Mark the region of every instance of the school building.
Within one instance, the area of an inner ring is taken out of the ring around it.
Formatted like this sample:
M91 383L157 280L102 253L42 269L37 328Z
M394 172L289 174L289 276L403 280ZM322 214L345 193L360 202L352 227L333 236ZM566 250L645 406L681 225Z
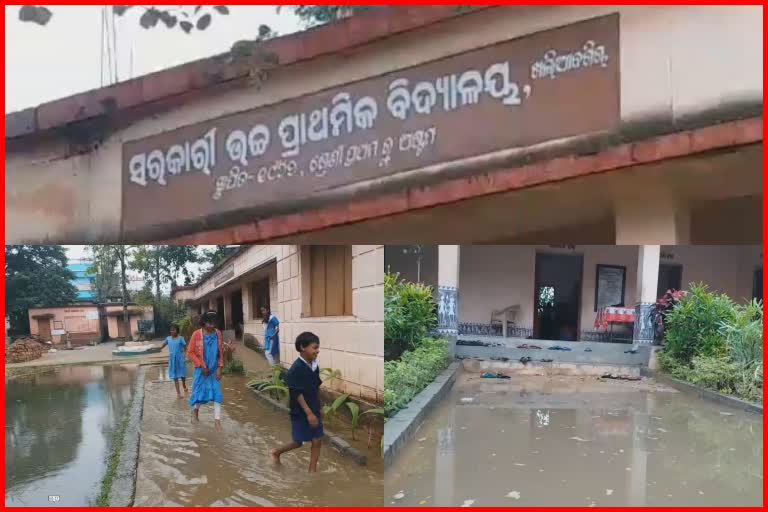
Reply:
M31 335L37 337L42 341L51 341L54 345L66 343L68 337L71 345L82 345L110 340L122 340L126 338L123 304L98 304L83 302L63 306L30 308L28 312ZM137 339L142 332L151 331L153 320L153 307L128 303L127 310L132 339Z
M385 266L391 272L398 272L403 279L430 285L434 288L438 308L439 330L453 339L494 341L511 346L530 340L561 342L566 341L626 343L646 347L654 342L654 326L651 316L653 305L668 290L688 290L691 283L704 283L713 291L724 293L737 303L744 303L754 299L762 300L762 247L758 245L738 246L666 246L654 245L632 246L495 246L491 245L439 246L386 246Z
M383 318L384 246L354 246L260 245L256 246L242 246L208 273L197 284L173 289L174 299L187 303L193 316L211 309L219 314L219 327L238 338L255 340L259 348L264 346L264 326L260 308L265 305L278 317L280 324L280 363L287 368L298 356L293 343L300 332L311 331L318 335L321 341L320 366L340 371L341 376L329 384L334 389L368 401L383 401Z
M249 52L218 55L6 115L6 234L8 243L171 242L193 244L270 243L368 243L667 244L761 244L762 181L763 7L758 5L616 5L480 6L467 10L446 6L384 6L322 26L259 43Z

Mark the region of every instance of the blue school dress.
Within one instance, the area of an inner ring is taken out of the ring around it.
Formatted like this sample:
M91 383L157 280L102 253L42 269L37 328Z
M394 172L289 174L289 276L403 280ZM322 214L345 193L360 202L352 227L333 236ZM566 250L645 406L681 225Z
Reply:
M279 325L279 321L275 315L270 315L265 331L265 344L264 348L266 353L276 356L279 354L279 335L276 330Z
M209 334L203 333L203 359L209 371L208 376L204 376L202 368L198 367L194 368L192 390L189 403L191 407L198 403L207 403L211 401L222 403L223 399L220 382L216 378L216 372L220 355L218 352L218 333L215 331Z
M285 378L289 388L289 401L292 438L298 444L322 437L324 434L321 416L321 404L319 396L319 389L322 384L319 367L312 368L299 357L293 364L287 373ZM316 427L312 427L298 401L298 395L303 395L307 405L318 419L320 424Z
M183 337L179 336L175 339L169 335L165 341L169 348L169 353L168 374L170 379L186 378L186 371L185 356L182 347L186 346L186 343Z

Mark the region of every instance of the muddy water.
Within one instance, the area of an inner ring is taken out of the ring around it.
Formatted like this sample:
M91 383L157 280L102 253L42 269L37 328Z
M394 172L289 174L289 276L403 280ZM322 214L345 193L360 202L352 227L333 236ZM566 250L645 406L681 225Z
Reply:
M508 381L491 381L463 375L448 397L439 405L386 472L385 497L386 505L493 506L664 506L762 505L762 417L659 387L636 383L600 382L593 379L530 377Z
M100 492L100 481L106 469L106 457L109 451L111 435L131 400L138 367L134 365L120 366L76 366L37 371L27 375L6 379L6 424L5 429L6 477L5 506L87 506ZM49 496L58 496L59 501L49 501Z
M163 371L148 372L145 399L135 505L196 506L285 506L304 505L327 506L381 506L383 499L383 474L380 464L374 461L372 467L360 466L337 453L327 445L323 446L317 474L308 475L309 446L283 456L283 465L273 465L269 455L272 448L290 441L290 427L287 415L265 404L245 388L246 377L225 376L222 381L224 400L221 432L214 430L212 407L202 406L199 424L191 425L187 402L176 400L172 382L164 381Z

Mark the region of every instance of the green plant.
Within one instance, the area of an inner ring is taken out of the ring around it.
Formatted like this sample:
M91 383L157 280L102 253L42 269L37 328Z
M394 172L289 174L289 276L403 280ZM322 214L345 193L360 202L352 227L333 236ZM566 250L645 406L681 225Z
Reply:
M727 351L724 335L720 332L721 323L732 321L734 314L734 305L730 298L723 294L716 294L709 291L707 286L703 284L692 284L690 289L666 315L667 324L665 328L666 347L665 352L679 363L689 366L695 356L714 357L724 357Z
M384 402L385 416L390 417L405 406L422 390L437 377L439 373L448 366L448 341L441 339L435 339L425 338L416 349L404 353L399 361L386 361L384 372Z
M269 393L273 398L277 395L281 395L288 396L288 388L284 378L285 374L285 371L282 367L276 366L273 370L271 377L267 379L253 380L247 383L247 386L260 392L265 393Z
M365 411L361 414L361 418L366 415L377 415L384 416L385 412L384 408L377 408L371 409ZM367 447L370 449L373 430L373 419L369 422L368 435L368 442ZM353 433L354 436L354 430Z
M352 422L352 438L354 441L356 431L359 426L360 414L360 407L357 403L349 401L351 402L346 402L346 407L350 410Z
M736 305L732 317L720 323L720 331L726 340L729 355L732 360L748 369L753 369L758 364L762 362L763 350L763 310L761 302L754 300L746 305Z
M245 374L245 369L244 365L242 361L238 359L233 358L225 362L223 369L223 374Z
M396 360L406 351L415 349L418 343L432 332L437 325L436 306L434 301L432 288L421 284L407 282L399 278L399 274L387 272L385 276L384 302L385 314L384 328L385 332L385 360Z
M340 370L334 370L330 368L323 368L320 372L321 376L323 377L325 382L329 385L336 379L341 379L341 374Z
M336 398L333 403L329 405L327 404L323 406L322 410L323 416L331 420L335 417L339 409L346 401L349 398L350 394L343 394Z

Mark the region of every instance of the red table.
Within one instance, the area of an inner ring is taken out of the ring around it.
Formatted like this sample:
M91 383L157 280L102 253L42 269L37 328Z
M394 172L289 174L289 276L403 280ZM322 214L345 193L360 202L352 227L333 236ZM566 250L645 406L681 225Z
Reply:
M635 312L634 308L618 307L603 307L598 310L595 322L595 328L608 330L610 325L610 341L613 341L612 336L613 323L634 323L635 319Z

